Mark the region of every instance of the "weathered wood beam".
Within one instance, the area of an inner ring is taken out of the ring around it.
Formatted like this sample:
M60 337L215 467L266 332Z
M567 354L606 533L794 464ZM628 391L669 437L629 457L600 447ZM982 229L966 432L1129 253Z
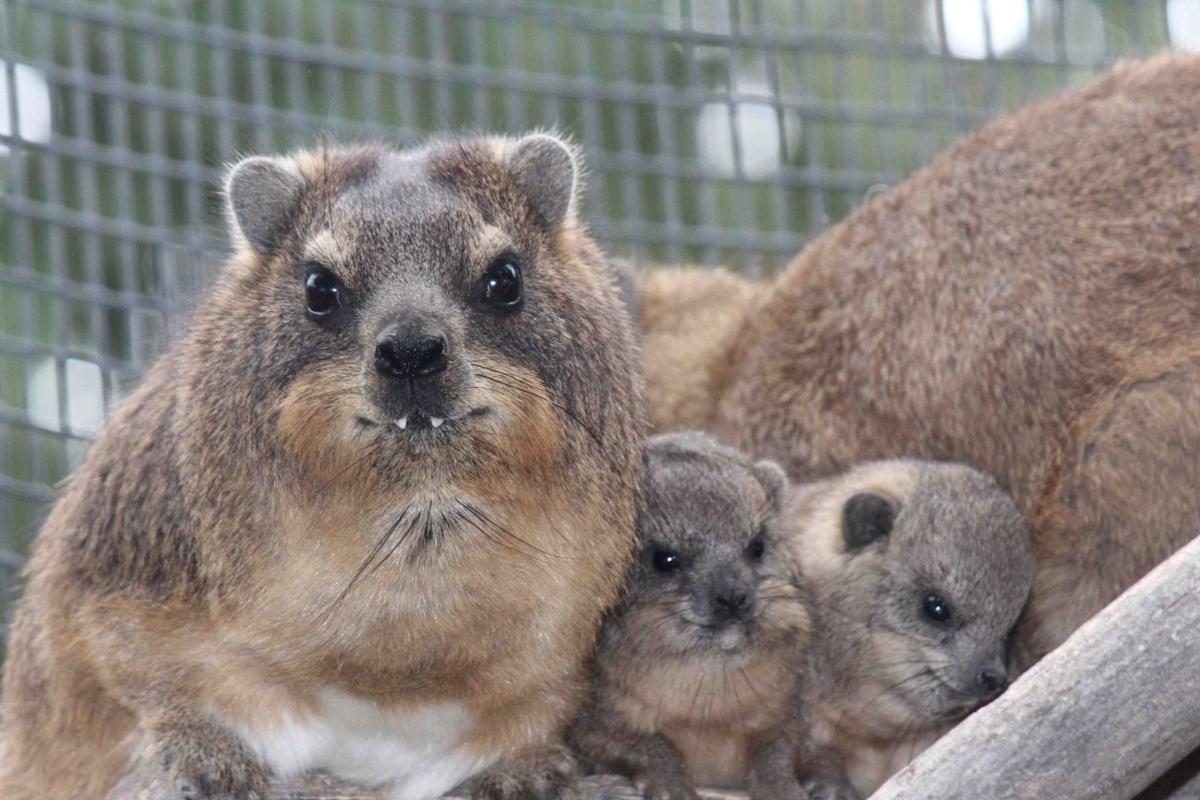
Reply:
M1169 796L1169 800L1200 800L1200 774L1198 774L1176 789Z
M1137 796L1136 800L1200 800L1200 750L1195 750L1161 776L1149 787Z
M1196 539L1152 571L1013 684L1001 698L968 718L879 789L870 800L909 800L966 797L976 800L1044 800L1051 797L1078 800L1129 800L1200 745L1200 539Z

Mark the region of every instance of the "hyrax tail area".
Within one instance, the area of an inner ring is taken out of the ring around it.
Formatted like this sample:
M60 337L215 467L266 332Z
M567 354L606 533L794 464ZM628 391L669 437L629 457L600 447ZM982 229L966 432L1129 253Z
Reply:
M416 800L441 794L472 775L554 747L583 690L583 665L606 607L614 600L633 546L642 425L632 344L614 274L575 216L579 169L572 149L550 135L435 141L419 149L341 148L246 160L232 170L227 189L236 251L199 304L192 324L108 423L36 539L5 670L0 796L101 798L132 762L158 765L169 785L190 785L202 796L256 791L268 773L284 775L320 768Z

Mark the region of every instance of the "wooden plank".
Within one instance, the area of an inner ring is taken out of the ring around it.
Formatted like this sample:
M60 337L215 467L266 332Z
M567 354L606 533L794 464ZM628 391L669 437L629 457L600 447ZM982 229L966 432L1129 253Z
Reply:
M275 782L269 800L387 800L386 795L377 791L364 790L347 783L339 781L325 774L317 774L300 780Z
M913 800L970 796L973 800L1041 800L1046 797L1085 800L1128 800L1200 745L1200 539L1196 539L1148 574L1022 677L1003 696L963 722L877 791L871 800Z
M1138 795L1136 800L1200 800L1200 749L1194 751L1161 776L1147 789Z
M1169 796L1169 800L1200 800L1200 774L1195 774L1192 778L1176 789Z

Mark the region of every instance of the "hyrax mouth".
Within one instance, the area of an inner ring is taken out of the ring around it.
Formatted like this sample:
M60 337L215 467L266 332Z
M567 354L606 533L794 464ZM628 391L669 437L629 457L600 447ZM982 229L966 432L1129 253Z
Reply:
M433 416L426 417L423 413L418 412L412 415L412 420L415 428L422 427L426 420L432 428L440 428L446 418ZM409 416L403 416L394 421L395 426L402 430L406 430L410 419Z
M719 652L730 655L740 653L754 647L753 630L745 624L733 625L726 624L715 630L709 632L710 645L716 648Z
M379 428L398 433L414 433L424 431L437 431L452 432L460 428L467 421L491 414L491 409L484 407L472 409L456 416L435 416L418 409L389 421L383 422L360 416L356 419L361 426L369 428Z
M743 619L719 621L691 619L686 616L682 619L691 631L691 646L705 649L716 655L735 655L754 648L757 644L757 626L753 619Z

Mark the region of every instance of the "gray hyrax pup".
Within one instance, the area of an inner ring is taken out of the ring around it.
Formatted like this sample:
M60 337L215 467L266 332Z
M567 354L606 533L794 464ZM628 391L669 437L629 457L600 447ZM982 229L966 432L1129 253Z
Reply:
M809 736L799 755L805 784L814 797L830 800L870 795L887 778L968 713L997 696L1007 686L1007 641L1029 594L1034 568L1030 537L1012 500L990 477L963 465L913 461L885 461L863 464L834 479L797 487L789 495L784 516L786 545L817 596L817 625L805 701Z
M685 433L653 437L645 448L645 493L637 522L641 553L633 568L623 600L605 622L594 666L594 697L571 735L579 751L596 769L621 773L643 784L647 797L680 800L697 797L692 786L748 786L754 800L805 798L793 767L800 734L800 686L811 627L810 601L784 551L778 547L776 529L787 482L781 469L771 462L754 463L702 433Z

